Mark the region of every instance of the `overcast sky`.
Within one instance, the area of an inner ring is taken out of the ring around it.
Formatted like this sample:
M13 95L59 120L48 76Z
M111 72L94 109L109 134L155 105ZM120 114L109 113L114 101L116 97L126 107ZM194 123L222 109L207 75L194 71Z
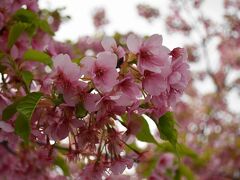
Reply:
M64 40L68 39L75 40L80 36L85 35L93 35L95 31L92 21L92 15L95 9L99 7L104 7L106 10L108 19L110 20L110 24L105 27L106 33L110 35L117 31L123 33L131 31L145 35L156 34L154 33L161 34L170 41L164 41L165 45L171 48L176 47L176 44L181 45L184 43L180 38L174 36L173 38L169 37L166 33L163 27L163 16L156 20L151 24L146 21L138 16L136 9L137 4L142 3L148 4L160 9L160 14L170 14L165 11L169 11L168 4L169 0L102 0L39 0L41 8L53 9L61 7L66 7L64 14L71 16L71 20L68 22L62 25L60 31L56 33L56 38L60 40ZM218 20L221 20L222 10L222 0L208 0L203 4L204 14Z

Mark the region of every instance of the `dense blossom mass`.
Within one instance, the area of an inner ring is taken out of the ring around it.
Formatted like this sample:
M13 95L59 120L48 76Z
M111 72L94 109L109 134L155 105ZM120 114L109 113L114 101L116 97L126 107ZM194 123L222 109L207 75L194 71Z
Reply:
M80 39L76 45L72 45L55 41L52 36L58 28L61 21L61 17L58 11L39 10L37 1L31 0L12 1L3 0L0 4L0 68L1 76L0 109L0 176L4 179L66 179L68 175L75 179L102 179L106 178L113 179L128 179L128 175L122 175L125 170L133 167L136 163L146 159L146 152L138 150L131 143L134 138L160 146L160 142L154 138L150 132L148 124L143 115L150 117L157 126L161 123L165 123L170 130L163 139L168 140L175 146L177 141L174 127L168 124L172 119L159 120L164 114L174 110L175 106L190 80L189 67L187 63L187 51L182 48L169 49L162 45L162 36L155 34L149 37L142 38L134 34L128 34L121 43L116 39L109 37L104 37L98 40L87 37ZM96 28L107 22L102 21L100 16L104 16L104 10L98 15L94 15ZM166 156L158 162L166 164L166 168L173 163L173 157ZM164 134L164 124L158 129ZM55 168L60 166L62 174ZM160 169L155 174L162 173Z
M221 2L206 0L197 0L185 1L171 0L169 4L170 11L165 14L161 13L161 18L165 20L165 24L169 34L173 33L186 39L190 39L190 41L185 41L185 47L188 53L188 57L190 64L193 68L191 72L192 77L185 92L184 100L176 105L175 115L178 121L180 134L182 135L182 141L193 150L190 154L184 150L180 153L187 155L183 159L185 166L180 165L173 159L169 158L170 167L166 166L166 170L162 170L165 166L160 165L161 159L167 159L168 155L164 153L158 161L159 153L152 153L147 162L142 164L138 169L142 174L148 171L149 164L154 163L155 165L150 174L152 179L157 179L156 175L166 178L174 179L183 173L187 171L188 179L215 180L227 180L240 178L240 165L239 161L240 155L239 144L240 140L239 131L239 126L240 112L237 106L240 101L240 78L239 74L240 52L240 0L225 0ZM219 12L219 14L214 13L216 17L221 18L219 21L208 13L209 11ZM173 51L171 53L173 57L182 51ZM147 147L153 151L159 151L159 148ZM219 11L217 11L215 5L219 6ZM138 12L140 7L135 7ZM200 66L204 63L204 67Z

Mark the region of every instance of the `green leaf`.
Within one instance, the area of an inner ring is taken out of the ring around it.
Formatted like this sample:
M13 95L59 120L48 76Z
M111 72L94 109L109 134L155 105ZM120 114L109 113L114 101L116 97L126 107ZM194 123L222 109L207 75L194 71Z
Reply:
M30 86L32 79L33 81L33 74L29 71L23 71L21 72L22 78L28 89L28 91Z
M51 35L54 35L54 33L46 20L39 20L38 23L40 29L45 32Z
M37 14L36 14L32 11L25 9L20 9L13 15L13 19L17 21L28 23L36 23L36 21L38 18Z
M32 37L36 34L37 26L34 24L28 24L28 26L25 31L27 32L30 37Z
M86 116L88 112L84 107L82 103L81 103L77 104L77 105L75 109L75 111L76 117L81 118L85 117Z
M159 118L158 122L156 122L156 124L158 128L160 135L161 139L169 141L172 145L176 148L178 133L177 135L177 130L175 128L175 123L176 123L174 119L173 114L170 112L166 112L163 116Z
M28 143L30 132L30 124L28 120L24 115L20 114L19 114L15 122L15 133L21 137L26 143Z
M151 143L158 144L158 143L153 136L150 131L149 126L145 118L141 116L135 115L134 115L136 119L137 120L141 122L141 128L137 135L136 136L138 140L145 142Z
M187 156L195 160L199 159L198 156L198 154L196 153L191 149L185 145L183 144L176 144L176 147L174 147L168 142L166 142L159 144L157 148L157 150L161 151L162 152L170 152L175 153L177 149L178 155L182 157Z
M28 61L33 61L40 62L44 64L49 65L51 67L53 63L50 56L43 52L38 51L36 50L30 49L24 53L23 58Z
M15 43L21 34L28 26L28 24L26 23L19 22L11 26L10 31L8 37L8 48L11 48Z
M23 115L29 120L30 120L35 109L42 96L42 93L36 92L32 92L34 93L31 93L24 97L18 102L17 107L17 111Z
M183 164L180 164L179 167L179 169L178 169L180 177L183 176L188 180L194 180L195 178L193 173L189 167Z
M17 102L14 102L14 103L6 107L3 111L2 116L2 120L6 121L7 120L11 118L17 111L16 106L17 108Z
M183 156L187 156L193 159L198 159L198 154L195 152L190 148L183 144L177 144L177 150L179 154L179 155Z
M65 161L61 156L57 156L54 161L54 164L60 167L62 170L65 176L69 176L70 174L69 169Z

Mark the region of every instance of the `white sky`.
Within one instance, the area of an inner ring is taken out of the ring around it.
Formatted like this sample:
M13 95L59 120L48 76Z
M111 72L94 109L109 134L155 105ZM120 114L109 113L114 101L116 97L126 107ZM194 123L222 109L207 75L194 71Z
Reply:
M76 40L79 36L86 35L93 35L95 31L92 21L92 15L95 9L99 7L104 7L106 10L108 19L110 20L110 24L105 27L106 34L111 35L117 31L123 33L127 32L132 31L136 33L147 35L156 34L162 34L164 39L165 39L164 44L170 48L183 45L183 40L179 36L173 35L169 36L166 32L163 27L163 21L161 18L156 20L151 24L138 16L136 8L137 4L142 3L148 4L160 9L160 14L166 14L169 10L168 6L169 0L39 0L40 6L42 8L53 9L61 7L66 7L63 14L70 15L72 19L68 22L62 25L60 30L56 34L56 39L63 40L69 39L72 40ZM207 0L203 7L205 13L209 15L215 19L221 19L222 9L222 0Z

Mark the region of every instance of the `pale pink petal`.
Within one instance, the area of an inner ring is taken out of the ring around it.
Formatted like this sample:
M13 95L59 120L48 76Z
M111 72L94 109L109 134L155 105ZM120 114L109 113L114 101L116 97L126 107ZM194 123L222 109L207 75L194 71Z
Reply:
M115 69L113 70L109 70L105 73L103 77L98 79L99 78L95 78L94 81L95 85L102 91L105 92L107 92L111 91L114 86L115 85L116 85L118 81L117 82L118 73Z
M138 53L140 49L142 44L142 40L137 36L133 34L130 34L127 39L127 46L130 51L136 54Z
M68 106L72 106L73 107L79 102L79 98L74 91L75 90L68 90L63 92L63 97L65 102Z
M120 46L119 46L116 51L115 53L117 54L118 58L120 58L124 57L125 53L125 50Z
M120 94L120 95L112 97L113 96L109 97L118 104L116 105L123 106L129 106L134 103L133 102L130 98L128 98L130 97L125 94Z
M69 56L70 55L64 54L60 54L58 55L53 57L53 61L54 67L56 70L60 70L65 75L65 79L67 79L71 82L76 81L80 78L82 73L81 73L80 69L77 64L72 62Z
M89 113L97 111L99 109L99 105L98 107L97 103L100 99L102 97L98 94L87 94L84 98L84 106L85 108Z
M80 65L80 69L83 74L88 76L92 76L93 75L93 71L96 61L96 59L92 57L84 57L81 61Z
M164 92L167 88L167 82L160 74L154 73L148 73L147 77L146 75L143 81L143 88L151 95L160 95L160 93Z
M117 65L117 56L114 54L110 52L102 52L98 54L97 57L97 62L96 62L98 67L102 67L106 68L115 69Z
M157 52L155 53L159 52L159 50L162 45L162 36L160 35L155 34L151 36L146 40L144 41L143 46L143 47L148 49L152 51L150 52Z
M102 47L103 45L104 50L108 51L112 51L113 46L115 48L117 48L117 45L115 40L113 39L115 38L109 37L104 37L102 41L101 40Z
M169 78L169 82L170 84L174 84L181 80L181 74L178 72L174 72L174 74L173 72Z
M70 55L64 54L60 54L56 56L55 56L52 58L53 62L54 68L61 68L61 69L65 67L66 64L71 62L71 60L69 56Z

